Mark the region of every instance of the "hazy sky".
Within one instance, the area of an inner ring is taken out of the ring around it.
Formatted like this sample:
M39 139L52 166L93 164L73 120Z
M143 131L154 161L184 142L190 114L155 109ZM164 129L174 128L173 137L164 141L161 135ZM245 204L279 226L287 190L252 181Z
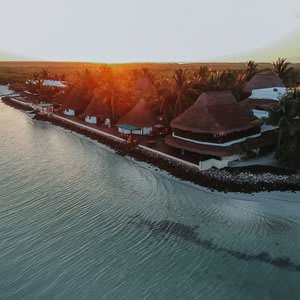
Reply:
M263 47L282 38L300 26L300 0L106 0L0 0L1 7L0 30L1 43L0 51L12 52L36 59L49 60L119 62L138 61L201 61L218 58Z

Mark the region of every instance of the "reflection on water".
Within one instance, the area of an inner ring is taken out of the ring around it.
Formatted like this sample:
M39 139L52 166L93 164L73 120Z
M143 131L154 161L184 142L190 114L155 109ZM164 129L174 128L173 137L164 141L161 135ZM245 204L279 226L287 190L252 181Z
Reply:
M152 221L142 218L138 215L136 215L131 217L130 223L137 225L139 227L146 227L154 233L158 234L162 233L175 236L187 241L191 242L201 247L217 252L222 252L230 255L238 259L248 261L259 261L264 263L268 263L278 267L300 272L300 264L298 265L294 263L287 257L283 257L271 258L270 254L266 252L261 252L258 254L249 254L231 249L224 248L219 246L211 240L204 240L199 237L194 227L184 225L184 224L173 222L168 220Z
M269 299L299 299L299 286L300 214L299 193L264 193L249 195L213 193L172 179L123 157L116 156L113 152L75 134L44 123L34 122L24 114L0 103L0 299L118 299Z

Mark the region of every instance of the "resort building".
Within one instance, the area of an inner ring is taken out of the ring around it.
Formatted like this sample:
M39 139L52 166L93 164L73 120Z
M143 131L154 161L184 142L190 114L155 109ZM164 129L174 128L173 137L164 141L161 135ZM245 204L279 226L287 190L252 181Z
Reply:
M71 108L66 108L63 110L63 114L69 116L75 116L76 112L75 113L75 109Z
M117 124L118 132L125 134L148 135L152 133L155 122L155 117L151 109L146 101L142 98L130 111L119 120Z
M85 122L92 124L104 123L104 121L105 121L107 125L107 119L110 119L111 111L109 105L99 98L100 97L95 96L91 101L85 110L84 113Z
M65 88L66 86L65 82L60 81L56 80L44 80L43 82L43 86L47 86L61 88Z
M278 75L270 74L257 74L244 86L243 92L250 94L248 98L242 101L241 100L241 105L251 110L255 116L259 118L268 117L268 113L267 108L268 106L278 102L283 95L287 92L287 90L282 81Z
M227 159L228 161L241 158L244 154L242 143L251 138L257 138L261 136L259 123L257 125L257 119L248 109L244 109L236 100L230 91L212 91L203 93L201 95L193 105L177 117L171 123L171 127L173 131L172 135L167 136L166 140L166 144L174 148L181 150L183 155L185 151L199 154L203 157L209 158Z
M144 77L139 77L135 82L135 90L141 94L142 95L148 94L149 93L153 90L153 86L151 82L148 78Z
M251 78L246 84L243 90L244 93L248 93L251 94L248 98L255 99L268 99L279 100L281 96L285 94L286 92L286 88L284 84L278 75L270 74L257 74Z
M27 80L26 83L29 84L37 85L37 84L41 83L42 86L53 87L60 88L64 88L66 87L66 83L61 81L55 80L40 80L42 81L36 80Z
M37 105L36 106L38 111L43 114L52 114L54 109L54 108L52 103L41 103Z
M82 101L83 96L82 98L81 90L76 86L72 88L72 90L68 93L67 97L64 97L62 102L63 110L63 114L69 116L74 116L78 114L79 113L81 113L86 109L87 105L85 101Z

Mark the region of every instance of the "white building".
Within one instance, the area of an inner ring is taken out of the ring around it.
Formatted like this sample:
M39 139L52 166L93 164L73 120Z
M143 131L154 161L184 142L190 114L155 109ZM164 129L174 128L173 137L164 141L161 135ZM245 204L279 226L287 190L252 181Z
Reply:
M90 116L86 115L85 118L85 122L93 124L97 124L97 116Z
M288 90L284 87L270 87L272 88L254 89L253 89L250 97L248 98L255 99L265 99L280 100L280 99L287 91Z
M96 96L95 95L89 104L86 108L84 112L85 120L85 122L92 124L97 124L98 120L102 120L102 123L104 123L105 119L109 119L110 117L110 109L107 103L103 101L98 97Z
M265 107L273 103L277 103L280 99L287 91L286 87L278 75L270 74L257 74L251 78L249 82L247 82L243 90L244 93L250 94L249 98L242 101L241 104L251 109L254 115L259 118L264 118L268 117L269 113Z
M37 111L38 109L41 113L46 114L52 114L53 112L53 104L49 103L42 103L37 105Z
M63 114L69 116L75 116L76 112L75 114L75 109L67 108L63 110Z
M55 80L41 80L43 81L37 80L27 80L26 83L29 84L37 85L37 83L38 85L41 81L43 86L53 87L64 88L66 87L66 83L61 81Z
M151 134L152 131L155 124L155 118L152 112L147 103L144 99L141 99L128 113L119 120L117 124L118 132L125 134L147 135Z

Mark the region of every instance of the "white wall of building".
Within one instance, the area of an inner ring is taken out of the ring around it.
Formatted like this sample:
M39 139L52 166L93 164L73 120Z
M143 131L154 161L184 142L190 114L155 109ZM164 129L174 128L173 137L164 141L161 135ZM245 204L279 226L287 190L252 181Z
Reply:
M282 87L271 87L273 88L256 89L252 90L252 94L251 94L250 98L257 99L266 99L279 100L287 91L287 89Z
M269 116L269 112L267 111L262 110L252 109L253 114L258 118L260 119L261 118L267 118Z
M130 133L139 135L143 134L141 132L141 130L135 130L131 131L120 127L118 127L118 132L124 134L132 134Z
M85 122L93 124L97 124L97 117L95 116L86 116L85 118Z
M73 116L75 116L75 110L73 109L65 109L63 112L64 115Z
M199 161L199 169L202 171L204 171L209 169L213 167L220 169L223 168L227 167L229 162L226 159L222 160L212 159L214 158L203 161Z
M151 134L152 130L152 127L146 127L142 128L142 133L143 135L147 135Z
M207 170L213 167L218 168L216 169L221 169L229 166L229 163L240 159L246 156L245 154L237 154L227 157L222 157L220 160L212 158L204 161L199 161L199 168L202 172L203 171Z
M221 143L217 143L207 142L190 139L175 135L174 131L171 135L175 138L190 142L197 144L207 145L211 146L224 147L230 146L234 144L240 143L246 141L247 139L256 138L262 135L261 134L261 133L254 134L249 136L240 138L235 140L232 140L227 142Z
M133 130L132 132L129 130L119 127L118 128L118 132L121 133L125 134L129 134L133 133L131 134L142 135L149 135L152 131L152 127L145 127L141 129L137 130Z

